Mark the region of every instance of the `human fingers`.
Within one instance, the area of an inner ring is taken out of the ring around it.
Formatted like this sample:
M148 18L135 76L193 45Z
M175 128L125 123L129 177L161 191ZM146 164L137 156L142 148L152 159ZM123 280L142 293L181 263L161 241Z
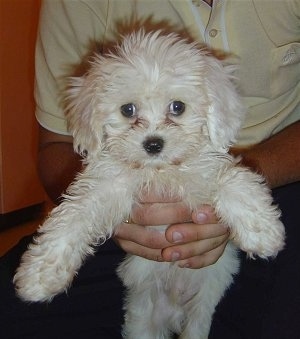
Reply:
M227 226L219 223L218 217L215 213L213 208L209 205L202 205L192 212L191 217L194 224L190 223L179 223L171 225L166 231L166 237L169 242L178 243L180 242L184 243L196 241L205 239L212 238L225 234L228 230Z
M203 224L185 223L180 224L174 224L169 226L166 231L166 238L169 242L173 244L194 242L196 241L200 241L208 239L213 239L220 236L227 234L229 231L227 226L223 224L216 223L210 224Z
M119 246L123 249L126 253L134 255L150 260L152 260L160 262L164 261L161 254L161 249L155 249L146 247L135 242L126 240L124 239L114 238L114 240L117 244Z
M201 205L191 213L192 221L196 224L215 224L219 222L219 220L215 212L215 211L211 205L210 205L205 204Z
M192 216L193 223L178 224L172 225L166 230L166 239L171 242L178 245L170 247L164 249L162 253L164 260L169 261L177 261L179 267L201 268L212 264L216 262L222 254L228 241L230 232L227 226L219 223L219 221L212 207L208 205L202 205L197 210L193 211Z
M167 241L165 236L165 232L161 232L160 230L153 228L141 226L137 224L121 224L117 229L114 235L115 241L119 244L121 248L127 252L128 242L132 243L130 246L130 253L138 255L137 253L134 253L134 249L133 244L140 245L136 248L140 251L140 246L150 249L161 249L171 245L171 243Z
M180 262L180 267L188 265L188 266L193 268L202 267L201 265L205 263L209 260L210 264L217 261L219 257L217 255L221 255L223 252L229 237L229 231L223 232L223 234L210 238L198 240L192 242L182 243L163 249L162 256L165 261L175 261ZM218 229L219 225L210 225L212 228L216 227ZM214 251L208 255L211 251L219 248L219 250ZM213 257L215 253L216 257ZM196 259L194 258L199 257Z
M158 260L157 258L161 258L161 251L163 248L171 246L171 243L166 240L165 233L158 230L153 227L145 227L140 225L157 225L170 224L174 222L183 222L191 218L191 211L181 202L173 202L171 203L148 203L135 206L132 210L130 218L130 224L124 224L120 225L115 233L115 240L120 247L126 252L149 259Z
M215 264L222 255L226 247L227 243L226 239L221 245L215 248L210 251L206 252L201 255L196 256L187 258L188 259L181 260L177 262L177 265L182 268L198 269L209 266Z

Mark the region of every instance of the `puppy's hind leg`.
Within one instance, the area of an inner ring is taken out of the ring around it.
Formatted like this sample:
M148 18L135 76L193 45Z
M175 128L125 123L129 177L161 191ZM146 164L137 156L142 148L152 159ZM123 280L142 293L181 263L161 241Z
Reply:
M171 339L172 337L171 333L167 327L167 319L164 325L164 312L159 309L157 311L154 307L154 305L151 299L152 289L150 286L142 291L132 290L129 294L126 299L125 310L126 310L125 317L125 323L123 327L123 337L127 339ZM154 318L160 318L159 324Z

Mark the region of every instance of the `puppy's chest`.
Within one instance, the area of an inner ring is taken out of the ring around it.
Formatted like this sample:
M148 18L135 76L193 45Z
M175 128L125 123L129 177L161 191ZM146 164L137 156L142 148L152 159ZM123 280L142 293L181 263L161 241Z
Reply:
M186 168L180 169L174 169L157 171L145 171L142 175L138 176L136 183L136 193L138 196L141 192L148 191L155 194L170 197L180 197L188 206L195 207L200 204L208 204L212 202L217 189L216 179L217 173L214 171L204 172L197 168Z

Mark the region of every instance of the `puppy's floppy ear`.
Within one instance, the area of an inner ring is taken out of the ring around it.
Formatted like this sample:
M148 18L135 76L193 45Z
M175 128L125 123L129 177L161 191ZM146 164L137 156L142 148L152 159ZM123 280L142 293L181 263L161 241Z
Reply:
M209 102L209 109L207 115L207 122L210 139L216 150L223 152L227 152L230 146L234 144L237 137L245 116L246 110L242 104L241 99L237 91L233 82L234 78L232 74L236 68L231 66L223 66L221 62L213 57L207 56L208 66L207 86Z
M97 92L95 84L89 78L89 74L81 77L74 77L69 79L69 85L66 94L66 113L69 131L72 133L74 139L73 143L75 151L84 156L86 153L91 154L100 149L103 134L103 130L101 125L102 119L96 118L99 113L97 111L98 103Z

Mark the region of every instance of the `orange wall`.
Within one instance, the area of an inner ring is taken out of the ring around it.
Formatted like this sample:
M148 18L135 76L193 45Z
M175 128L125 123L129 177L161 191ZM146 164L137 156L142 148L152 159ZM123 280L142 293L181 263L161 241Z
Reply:
M37 175L36 166L37 138L37 124L34 117L33 85L34 81L34 50L38 20L40 0L0 0L1 19L1 40L1 78L0 86L1 93L0 122L0 213L2 214L42 202L45 196Z

